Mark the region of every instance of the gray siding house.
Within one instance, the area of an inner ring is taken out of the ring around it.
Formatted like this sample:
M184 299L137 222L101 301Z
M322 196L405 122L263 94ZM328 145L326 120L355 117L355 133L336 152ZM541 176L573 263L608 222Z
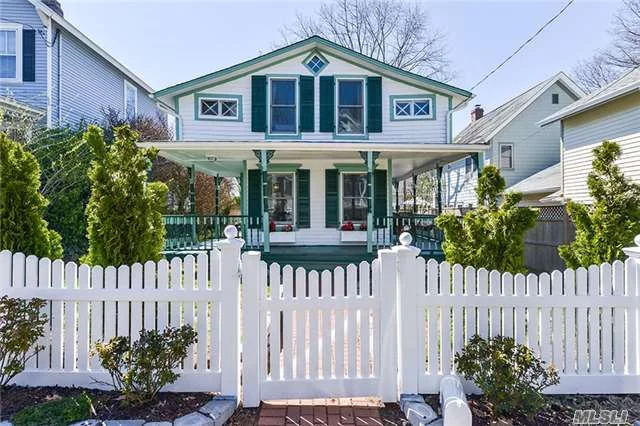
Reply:
M540 128L537 123L542 119L556 112L584 96L584 92L566 75L561 72L540 83L486 114L479 105L472 111L472 122L456 136L453 143L471 145L478 144L491 146L488 151L447 164L443 168L443 207L449 209L455 208L474 207L476 203L475 189L477 185L478 170L482 169L483 165L493 164L499 167L508 187L512 186L534 174L560 162L560 124Z
M41 116L49 127L77 124L81 121L96 122L103 120L103 110L113 108L123 116L144 115L154 115L159 111L156 103L150 96L153 89L83 34L65 19L59 3L55 0L0 0L0 101L0 106L4 111L16 109Z

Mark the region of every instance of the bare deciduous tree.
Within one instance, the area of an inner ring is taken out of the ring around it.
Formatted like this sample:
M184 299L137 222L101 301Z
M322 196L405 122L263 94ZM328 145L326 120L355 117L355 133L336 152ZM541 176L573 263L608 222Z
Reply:
M614 39L610 47L588 59L579 62L573 69L573 75L577 82L587 91L593 91L606 85L628 70L640 66L640 0L623 0L623 4L614 16L611 32Z
M311 16L298 14L295 23L280 30L285 44L291 42L317 35L390 65L445 81L451 80L454 76L448 60L444 34L430 24L428 14L420 4L404 2L400 0L332 0L332 2L324 4Z

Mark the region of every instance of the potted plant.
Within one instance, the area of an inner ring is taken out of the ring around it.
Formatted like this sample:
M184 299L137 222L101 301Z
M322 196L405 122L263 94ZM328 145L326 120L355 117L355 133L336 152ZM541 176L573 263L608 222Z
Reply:
M366 242L367 240L366 224L355 224L351 221L347 221L346 223L342 224L340 228L341 232L341 242L350 242L359 243Z
M271 221L269 226L270 232L269 238L271 243L295 243L296 237L295 229L292 224L286 224L278 226L275 222Z

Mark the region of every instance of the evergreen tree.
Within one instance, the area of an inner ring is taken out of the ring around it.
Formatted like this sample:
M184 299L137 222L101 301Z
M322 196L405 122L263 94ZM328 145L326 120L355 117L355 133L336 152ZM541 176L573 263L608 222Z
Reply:
M593 202L591 206L570 201L566 207L576 228L576 237L573 243L559 247L559 253L568 267L575 268L582 266L586 267L625 258L622 248L632 245L634 237L640 233L640 185L627 181L615 162L620 157L621 151L617 142L604 141L601 146L594 149L593 170L589 173L587 183Z
M103 132L99 127L90 126L84 136L94 155L89 175L91 183L91 196L86 211L88 226L89 252L83 259L89 264L110 265L130 264L160 259L164 241L165 230L162 220L162 215L167 203L167 186L163 183L157 182L147 183L147 171L157 154L157 149L138 149L135 144L138 139L138 133L125 126L116 128L114 141L110 146L106 145Z
M63 252L60 235L49 228L43 217L48 201L40 192L40 169L36 158L30 153L25 151L21 144L9 139L4 133L0 133L0 249L6 249L11 251L55 259L62 257Z
M444 230L445 238L443 249L447 261L465 266L482 267L492 270L515 272L527 272L524 263L524 233L535 225L538 213L535 209L517 207L523 196L519 193L504 193L505 181L495 166L487 165L479 176L477 189L478 207L474 210L467 212L461 222L453 213L442 214L436 220L436 225Z

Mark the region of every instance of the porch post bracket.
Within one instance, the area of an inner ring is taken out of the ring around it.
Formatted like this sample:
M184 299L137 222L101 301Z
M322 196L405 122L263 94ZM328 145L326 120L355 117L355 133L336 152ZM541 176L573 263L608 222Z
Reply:
M359 151L359 154L361 158L367 165L368 161L368 154L371 153L372 155L372 160L374 164L374 168L375 167L375 163L378 158L380 154L380 152L374 151Z
M254 155L259 162L261 163L257 165L260 167L263 160L262 153L266 153L266 159L267 165L275 154L275 150L253 150Z

